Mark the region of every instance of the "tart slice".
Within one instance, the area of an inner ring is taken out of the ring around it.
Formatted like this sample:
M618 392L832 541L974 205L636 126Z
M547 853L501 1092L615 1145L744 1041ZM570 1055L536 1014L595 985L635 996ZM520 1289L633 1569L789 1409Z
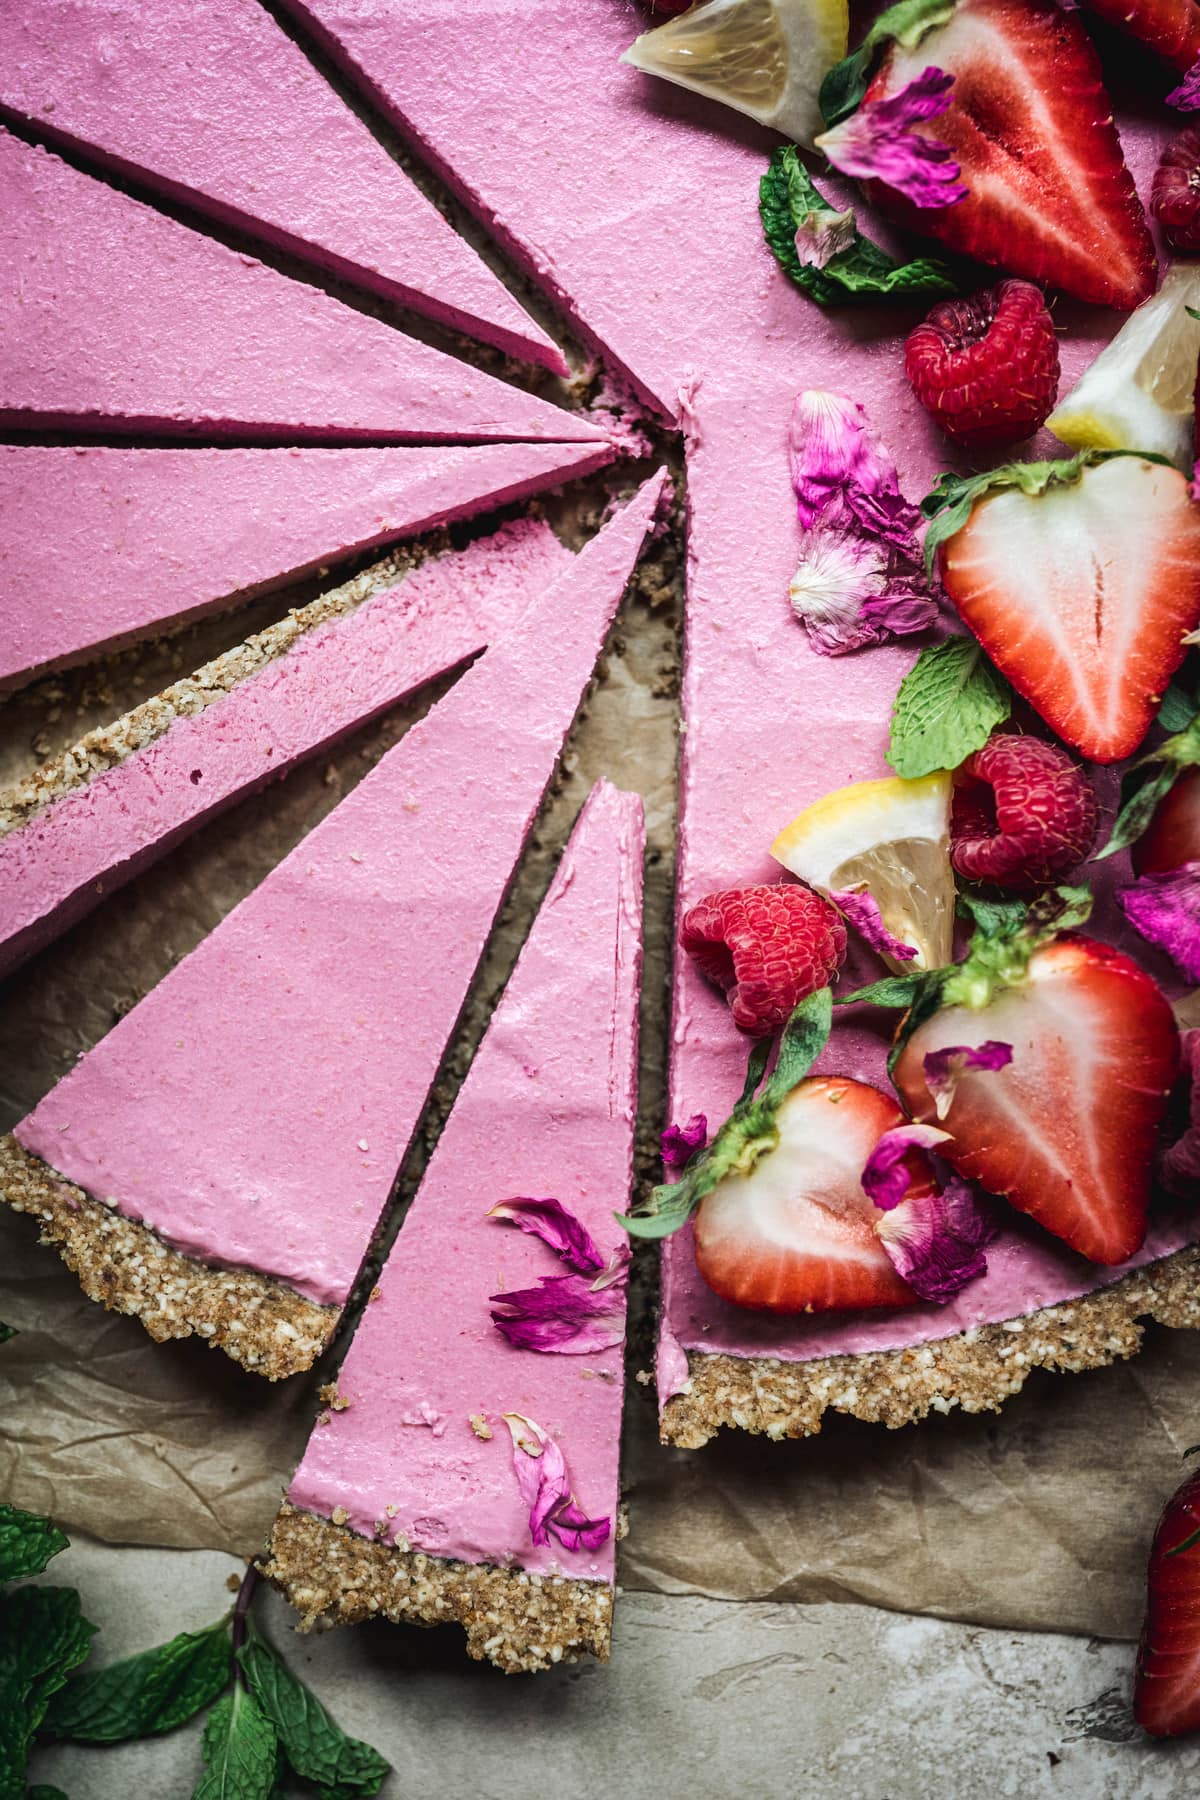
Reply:
M666 477L657 474L456 686L217 928L102 1039L0 1145L0 1193L18 1210L34 1212L92 1297L137 1316L158 1339L196 1332L269 1379L307 1368L330 1335L354 1282L574 714L658 506Z
M0 418L10 427L263 439L285 435L308 442L362 441L593 440L604 435L580 414L556 407L449 357L146 207L48 153L0 131L0 180L6 201L0 217L0 334L5 346Z
M0 511L6 522L6 545L0 564L0 690L182 624L293 580L345 557L514 500L592 471L612 456L603 444L503 445L327 449L169 449L0 447Z
M436 558L400 579L393 562L385 562L312 602L79 742L0 796L0 979L207 820L478 651L503 633L532 599L571 563L569 554L544 522L517 521L455 553Z
M256 0L221 0L198 8L180 0L136 0L116 8L91 0L24 0L0 10L0 109L69 146L79 146L164 193L440 322L471 333L510 354L566 375L562 354Z
M630 1189L635 1108L643 834L640 801L601 782L588 802L339 1371L331 1404L316 1426L275 1525L267 1569L309 1624L319 1617L349 1624L373 1615L427 1624L456 1620L466 1628L468 1651L511 1672L608 1652L613 1599L627 1248L613 1213ZM550 1331L495 1324L498 1314L516 1315L552 1294L562 1335L553 1349L529 1347ZM573 1510L568 1516L559 1493L542 1524L532 1514L522 1478L547 1485L560 1458Z

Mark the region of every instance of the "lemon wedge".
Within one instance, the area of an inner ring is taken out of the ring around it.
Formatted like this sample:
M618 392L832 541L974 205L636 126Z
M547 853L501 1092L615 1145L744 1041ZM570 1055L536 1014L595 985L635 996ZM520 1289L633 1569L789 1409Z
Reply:
M848 53L848 0L705 0L700 4L638 37L621 59L636 68L727 104L806 146L825 128L817 98L824 74Z
M951 961L955 902L949 838L951 776L939 771L916 780L889 778L846 785L808 807L777 835L771 853L786 869L826 895L867 893L876 904L884 930L916 952L916 958L900 959L884 954L884 960L898 972L940 967Z
M1200 308L1200 262L1173 265L1158 292L1137 309L1046 421L1050 430L1072 448L1131 449L1163 454L1183 468L1191 468L1195 385L1200 348L1200 322L1190 316L1187 307Z

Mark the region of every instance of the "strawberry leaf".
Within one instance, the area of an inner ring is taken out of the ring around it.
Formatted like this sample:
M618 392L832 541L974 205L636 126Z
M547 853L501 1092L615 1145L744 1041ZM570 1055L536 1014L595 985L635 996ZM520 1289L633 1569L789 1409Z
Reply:
M6 1505L0 1505L0 1583L17 1580L42 1572L53 1557L68 1547L69 1539L46 1518Z
M827 73L820 89L819 104L826 125L830 128L857 110L866 92L877 58L886 45L896 42L909 49L915 48L929 31L948 21L954 10L955 0L901 0L879 16L859 48Z
M1105 859L1133 843L1146 830L1159 803L1171 789L1182 770L1200 764L1200 713L1194 713L1187 727L1164 740L1158 747L1135 762L1123 777L1118 814L1109 840L1094 860Z
M90 1670L77 1675L54 1697L41 1730L54 1738L102 1745L169 1732L211 1704L228 1684L230 1676L230 1640L228 1617L201 1631L179 1634L169 1642L98 1670Z
M939 770L952 770L986 742L994 728L1009 717L1012 692L972 637L953 637L923 650L901 684L893 707L891 737L886 759L899 776L913 780Z
M794 145L778 146L760 183L760 215L768 244L787 277L821 307L882 298L953 294L958 290L946 266L934 260L922 258L900 265L855 228L852 243L819 267L801 261L796 249L796 234L822 215L832 216L834 211L815 186Z

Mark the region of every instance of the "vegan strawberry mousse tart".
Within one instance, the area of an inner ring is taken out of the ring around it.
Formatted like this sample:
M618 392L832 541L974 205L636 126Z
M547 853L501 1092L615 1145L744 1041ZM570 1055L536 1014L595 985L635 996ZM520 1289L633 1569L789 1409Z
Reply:
M350 1623L374 1616L429 1625L455 1621L465 1627L468 1652L513 1673L609 1652L613 1600L628 1243L615 1218L630 1192L636 1095L643 835L640 801L601 782L586 805L344 1359L276 1522L266 1568L304 1618Z

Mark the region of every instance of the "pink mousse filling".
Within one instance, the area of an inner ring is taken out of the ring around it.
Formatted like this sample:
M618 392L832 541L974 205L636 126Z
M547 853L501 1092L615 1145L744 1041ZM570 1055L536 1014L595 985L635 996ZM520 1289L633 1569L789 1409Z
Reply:
M294 1504L327 1516L341 1506L354 1530L427 1553L472 1562L514 1560L528 1570L612 1581L623 1382L621 1347L586 1355L544 1353L511 1347L490 1320L489 1298L564 1272L548 1245L484 1214L510 1195L555 1196L584 1224L607 1259L625 1237L614 1216L629 1195L635 1106L643 832L640 801L601 783L585 808L521 956L338 1374L337 1390L350 1404L316 1426L288 1494ZM537 1421L562 1449L577 1500L588 1516L612 1519L614 1534L595 1552L533 1546L513 1470L512 1445L501 1415L512 1410ZM471 1416L492 1436L480 1439Z
M433 560L353 611L310 630L287 652L198 713L178 718L163 735L129 758L68 793L0 840L0 977L206 819L476 652L511 625L532 596L571 563L569 555L545 523L521 520L455 554Z
M664 477L653 477L451 691L210 935L99 1042L16 1129L17 1140L71 1180L202 1261L259 1270L323 1304L344 1303L373 1232L574 714L658 506Z
M679 420L687 443L689 543L678 901L681 910L712 889L780 878L767 850L779 827L826 791L883 773L891 703L914 649L878 649L834 660L813 655L787 603L800 543L787 467L786 430L793 397L801 387L825 387L860 399L897 459L905 493L918 500L954 457L906 385L901 348L918 310L882 307L823 312L788 283L763 242L756 191L774 140L731 111L640 75L618 62L639 21L607 0L528 0L517 34L503 0L448 10L437 0L285 0L291 11L316 23L344 67L381 95L397 121L648 402ZM663 1397L686 1377L685 1350L794 1359L925 1340L961 1328L946 1310L922 1308L877 1321L771 1322L723 1305L696 1279L689 1232L664 1247ZM724 1005L681 956L676 966L670 1117L724 1117L741 1086L746 1052ZM1120 1274L1084 1264L1017 1229L990 1253L994 1272L959 1301L998 1318L1090 1290ZM1059 302L1064 393L1114 332L1114 316ZM1144 197L1171 126L1159 111L1121 121L1126 156ZM885 1083L883 1039L840 1026L823 1065ZM1165 979L1167 966L1134 940L1105 901L1099 928ZM1146 1255L1160 1255L1197 1237L1197 1224L1162 1215ZM858 206L862 227L887 247L889 234L862 208L861 195L828 183L830 198ZM1044 432L1026 454L1053 457L1062 448ZM467 116L454 98L462 83L473 95Z

